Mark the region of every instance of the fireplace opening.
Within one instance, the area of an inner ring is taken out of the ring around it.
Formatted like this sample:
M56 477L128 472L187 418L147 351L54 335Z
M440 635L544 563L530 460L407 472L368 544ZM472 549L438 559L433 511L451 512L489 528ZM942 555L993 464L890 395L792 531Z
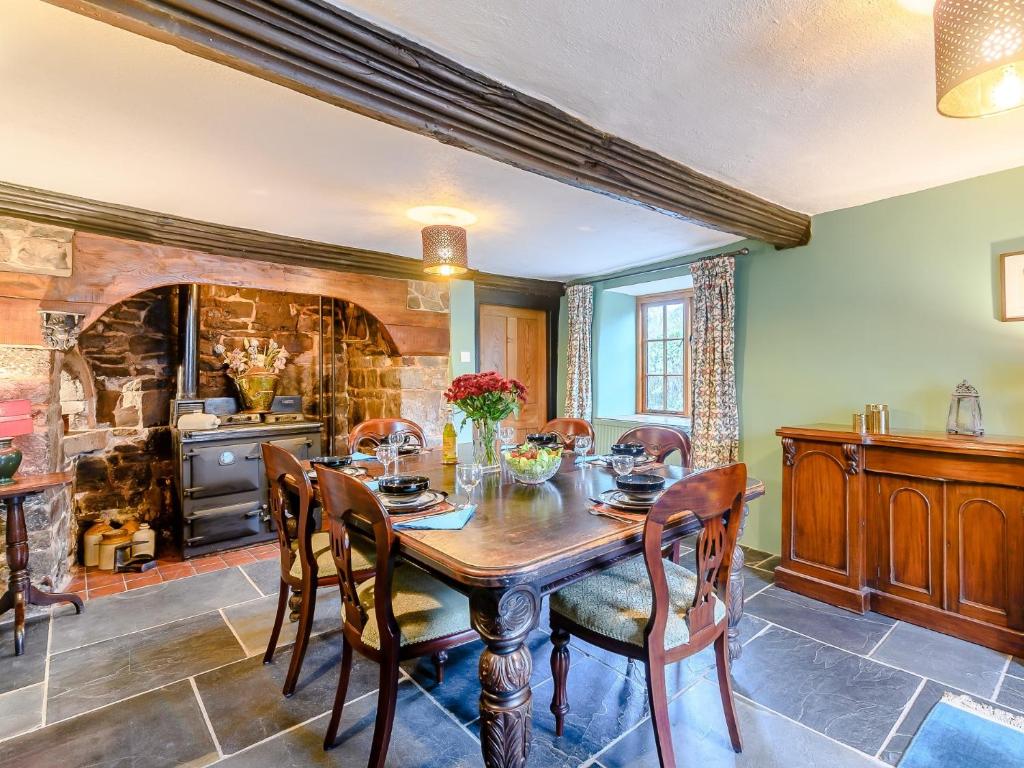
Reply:
M130 520L148 523L159 532L158 549L163 555L178 551L175 522L182 514L168 485L177 482L170 418L183 352L179 338L178 285L145 291L113 306L81 333L77 350L65 356L61 377L61 409L65 422L64 451L74 472L71 556L84 529L99 519L119 526ZM219 344L231 349L253 339L264 345L271 338L289 350L290 360L282 374L278 395L300 395L303 417L319 423L323 451L346 452L348 430L366 418L403 416L421 423L431 444L440 442L442 400L448 372L447 356L411 357L400 355L386 327L369 311L343 299L220 285L199 286L197 398L238 397L214 347Z

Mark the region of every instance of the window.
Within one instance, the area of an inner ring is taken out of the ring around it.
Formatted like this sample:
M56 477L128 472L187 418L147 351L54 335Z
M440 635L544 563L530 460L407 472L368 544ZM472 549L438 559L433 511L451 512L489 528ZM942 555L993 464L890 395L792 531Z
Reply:
M689 341L691 326L692 290L637 297L638 356L637 396L639 413L689 416L691 408L690 372L691 366Z

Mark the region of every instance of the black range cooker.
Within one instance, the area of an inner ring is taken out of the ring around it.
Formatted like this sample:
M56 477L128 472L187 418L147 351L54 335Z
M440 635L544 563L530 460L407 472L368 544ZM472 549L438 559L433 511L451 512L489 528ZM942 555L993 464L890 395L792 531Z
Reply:
M269 514L267 483L260 446L264 441L284 448L302 460L321 454L321 426L319 422L299 421L287 423L226 424L213 429L173 430L178 480L179 505L182 512L181 539L185 558L264 541L276 537Z

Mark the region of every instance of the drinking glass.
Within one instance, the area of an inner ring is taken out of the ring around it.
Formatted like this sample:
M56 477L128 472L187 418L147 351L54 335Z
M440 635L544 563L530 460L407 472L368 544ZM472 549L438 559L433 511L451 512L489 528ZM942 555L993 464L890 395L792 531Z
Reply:
M481 463L465 463L457 465L456 472L457 480L459 484L466 492L466 504L471 503L473 490L481 480L483 472Z
M394 474L398 475L398 466L400 459L400 449L407 441L408 434L400 432L393 433L390 433L387 437L387 443L395 448L396 455L394 460L395 470Z
M397 446L390 443L382 443L376 447L376 457L383 467L385 477L391 476L388 470L392 462L396 463L395 470L397 473Z
M630 473L634 467L635 461L634 456L624 455L614 455L611 460L613 471L618 475L625 475Z
M515 435L515 428L511 426L499 426L499 439L502 445L506 449L513 446L516 442Z
M574 443L574 452L579 456L587 456L589 453L593 442L591 437L587 435L577 436Z

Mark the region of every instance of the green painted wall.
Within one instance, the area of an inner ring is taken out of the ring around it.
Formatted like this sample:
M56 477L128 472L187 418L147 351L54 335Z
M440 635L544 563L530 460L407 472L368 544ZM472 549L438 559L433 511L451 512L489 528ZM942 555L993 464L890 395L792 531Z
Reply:
M451 378L476 371L476 333L475 284L468 280L450 280L450 368ZM459 432L459 442L472 442L471 428L468 424ZM461 352L470 352L470 362L461 362ZM460 419L456 418L456 427Z
M763 246L737 261L737 350L743 458L752 474L767 481L768 495L753 509L746 537L749 544L773 552L780 551L781 523L780 508L781 452L776 427L818 421L845 423L867 402L888 402L894 427L944 430L951 389L965 376L980 390L987 432L1024 434L1024 324L998 321L998 253L1024 249L1024 172L1021 168L815 217L810 246L777 252Z
M744 541L772 553L780 550L781 449L774 430L780 426L825 421L845 424L867 402L888 402L894 428L944 429L951 389L965 376L980 390L988 433L1024 434L1024 323L1000 323L998 254L1024 248L1024 167L813 218L813 239L807 247L778 251L759 243L746 243L752 253L737 260L737 369L741 422L741 455L751 474L766 481L767 497L753 505ZM646 276L629 277L630 282L645 282Z
M594 310L593 345L591 369L594 382L594 418L626 415L636 411L636 296L606 291L603 284L594 285Z

